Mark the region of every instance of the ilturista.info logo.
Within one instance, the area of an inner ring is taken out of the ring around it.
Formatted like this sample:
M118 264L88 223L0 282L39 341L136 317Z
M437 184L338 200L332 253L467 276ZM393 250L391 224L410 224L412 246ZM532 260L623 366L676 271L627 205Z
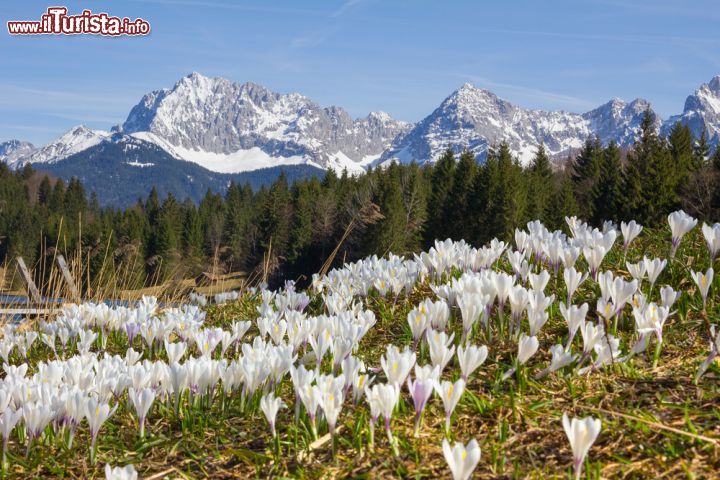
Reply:
M149 22L141 18L134 19L112 16L106 13L94 13L89 10L84 10L78 15L68 15L67 7L59 6L55 7L49 7L39 20L31 21L7 21L8 33L12 35L79 35L83 34L107 36L139 36L148 35L151 29Z

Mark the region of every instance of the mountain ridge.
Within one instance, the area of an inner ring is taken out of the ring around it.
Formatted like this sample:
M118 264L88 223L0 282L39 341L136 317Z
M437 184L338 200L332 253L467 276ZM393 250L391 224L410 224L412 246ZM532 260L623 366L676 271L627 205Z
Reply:
M353 118L339 106L324 107L300 93L276 93L254 82L239 83L220 77L208 77L194 72L183 77L172 87L148 92L131 109L125 121L108 131L90 129L81 125L74 127L54 141L38 148L29 143L16 140L0 143L0 159L15 169L27 163L40 167L61 163L72 156L85 151L90 156L104 144L131 137L141 141L135 148L142 150L152 143L175 159L195 164L213 173L230 174L275 167L307 166L323 170L330 168L360 175L370 166L382 165L390 161L432 163L447 147L458 151L468 147L482 161L491 145L506 141L522 162L527 164L541 142L551 156L563 159L595 134L605 143L614 141L622 147L630 147L637 136L644 111L652 106L649 101L639 98L629 102L615 98L585 113L528 109L518 106L488 90L466 83L446 97L428 116L413 124L396 120L384 112L371 112L365 117ZM676 121L688 124L697 137L705 128L711 147L720 142L720 78L718 74L686 98L683 113L656 122L657 130L666 134Z

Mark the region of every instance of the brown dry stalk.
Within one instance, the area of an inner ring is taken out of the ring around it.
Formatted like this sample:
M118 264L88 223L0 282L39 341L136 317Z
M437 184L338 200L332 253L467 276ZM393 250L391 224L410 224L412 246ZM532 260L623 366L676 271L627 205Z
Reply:
M710 443L716 447L720 446L720 440L702 435L696 434L682 430L657 422L646 420L635 416L596 407L586 406L583 409L599 413L601 413L643 423L649 426L662 430L664 430L684 436Z

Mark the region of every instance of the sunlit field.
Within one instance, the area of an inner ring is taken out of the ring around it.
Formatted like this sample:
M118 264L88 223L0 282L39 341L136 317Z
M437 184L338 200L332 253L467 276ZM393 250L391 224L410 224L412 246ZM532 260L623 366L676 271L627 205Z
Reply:
M0 343L3 371L0 392L0 432L3 436L3 473L10 478L348 478L712 478L720 471L719 299L712 267L720 248L720 224L706 225L676 211L662 229L644 229L634 222L595 229L572 217L563 232L552 232L536 221L517 231L512 242L494 241L477 249L463 242L438 241L430 250L414 257L373 257L315 276L307 291L288 283L276 292L257 287L211 297L192 295L181 306L146 297L132 308L90 304L67 306L59 316L5 325Z

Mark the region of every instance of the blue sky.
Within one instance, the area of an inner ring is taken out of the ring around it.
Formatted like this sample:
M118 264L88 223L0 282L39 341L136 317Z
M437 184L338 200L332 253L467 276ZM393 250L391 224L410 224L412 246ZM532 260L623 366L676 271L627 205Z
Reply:
M253 81L279 92L299 91L323 105L340 105L357 117L374 110L384 110L397 118L415 122L431 112L444 98L466 81L489 89L515 104L535 108L584 112L616 96L629 100L639 96L649 99L662 117L681 112L686 96L720 72L720 9L715 1L621 0L570 1L429 1L357 0L317 1L145 0L66 2L41 2L33 0L3 0L0 6L0 141L16 137L42 145L78 123L105 129L123 121L132 106L148 91L171 86L181 77L192 71L242 82ZM151 22L152 32L148 37L103 38L88 36L11 37L6 33L6 20L37 20L49 5L65 4L73 14L87 8L117 16L142 17Z

